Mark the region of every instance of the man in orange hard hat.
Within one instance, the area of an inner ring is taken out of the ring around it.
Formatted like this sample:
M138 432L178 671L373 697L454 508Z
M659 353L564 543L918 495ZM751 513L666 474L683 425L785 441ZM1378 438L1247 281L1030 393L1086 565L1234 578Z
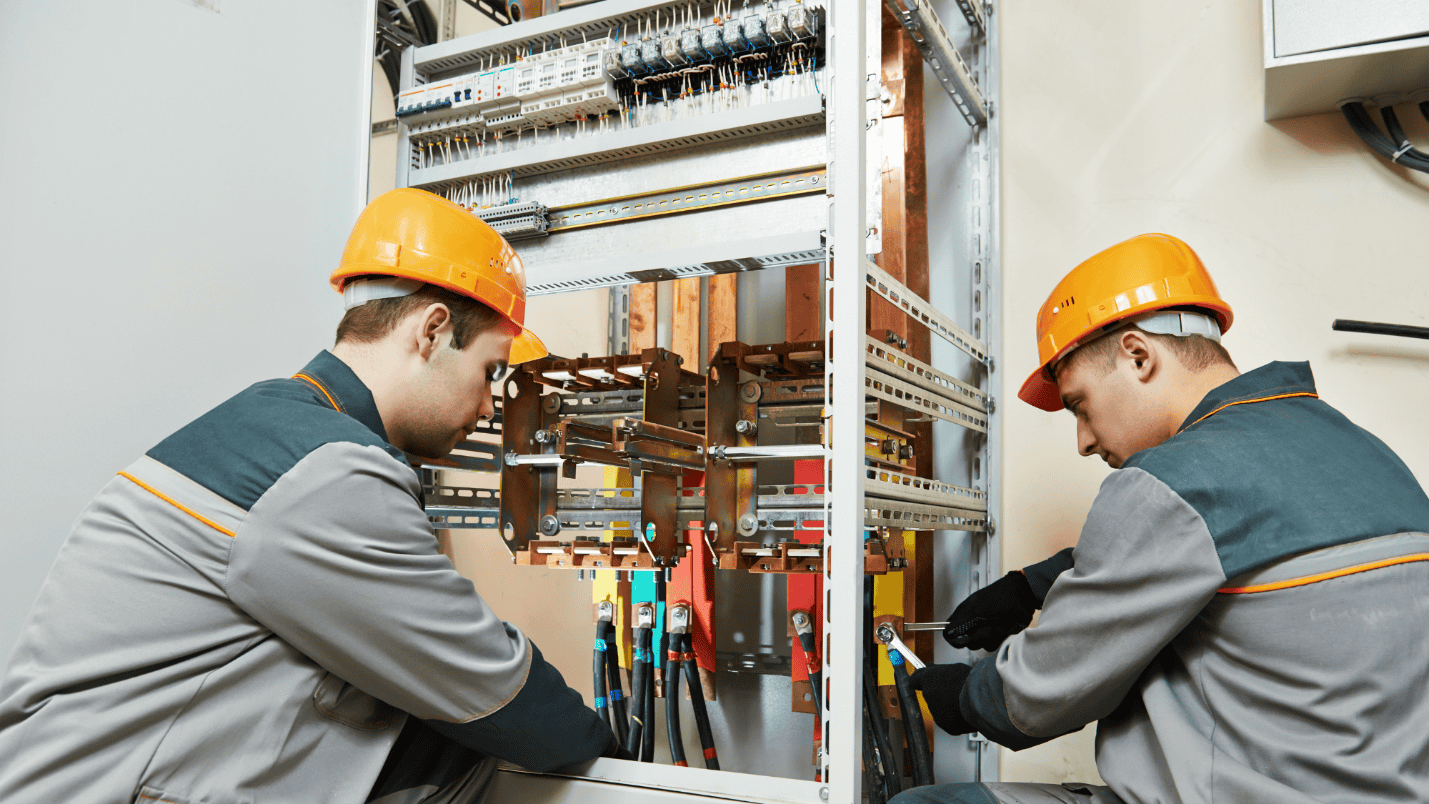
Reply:
M455 802L478 800L500 758L543 771L618 752L613 733L519 630L501 621L439 550L408 455L441 458L493 414L492 389L508 365L542 357L546 350L524 323L525 287L521 261L504 240L472 214L430 193L402 188L379 197L360 215L332 281L347 307L332 351L322 352L293 377L254 385L173 434L119 474L80 516L47 580L0 684L0 784L7 802Z
M1114 470L1101 486L1076 547L998 581L962 601L944 633L953 646L996 651L974 664L933 665L912 675L939 726L954 735L976 732L1017 751L1098 722L1096 757L1105 786L1009 784L938 785L905 792L895 802L1381 802L1429 801L1429 617L1429 499L1407 467L1387 446L1319 399L1308 364L1274 362L1241 375L1219 341L1233 317L1195 252L1175 237L1151 233L1118 244L1081 263L1057 286L1037 316L1039 364L1021 388L1019 398L1045 411L1068 410L1075 416L1079 453L1102 458Z

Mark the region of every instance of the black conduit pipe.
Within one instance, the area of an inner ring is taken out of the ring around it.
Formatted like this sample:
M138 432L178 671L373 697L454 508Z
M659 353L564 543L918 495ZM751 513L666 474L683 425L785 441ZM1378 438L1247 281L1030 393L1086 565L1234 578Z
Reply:
M1332 325L1332 329L1339 331L1354 332L1416 338L1429 339L1429 328L1416 326L1349 320L1336 319Z

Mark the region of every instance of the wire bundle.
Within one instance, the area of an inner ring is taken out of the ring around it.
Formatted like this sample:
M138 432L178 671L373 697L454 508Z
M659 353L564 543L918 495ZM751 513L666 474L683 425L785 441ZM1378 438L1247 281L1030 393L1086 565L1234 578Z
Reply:
M1388 136L1376 125L1362 102L1354 101L1342 104L1341 110L1350 126L1366 145L1377 153L1393 162L1418 171L1429 173L1429 155L1414 148L1408 139L1392 107L1388 106L1381 108L1381 115L1389 132ZM1420 111L1429 119L1429 101L1419 103Z

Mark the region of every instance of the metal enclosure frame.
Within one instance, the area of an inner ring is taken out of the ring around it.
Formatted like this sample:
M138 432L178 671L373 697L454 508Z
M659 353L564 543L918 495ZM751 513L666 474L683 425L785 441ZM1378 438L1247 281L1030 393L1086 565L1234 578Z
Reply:
M880 59L880 4L875 0L828 0L823 108L805 98L753 109L729 124L741 137L760 136L765 122L776 139L783 122L797 117L799 126L824 125L826 224L816 229L696 243L552 265L527 258L533 294L611 286L610 346L623 352L631 339L620 317L630 308L625 286L636 282L746 270L818 260L826 280L823 329L829 348L825 368L825 543L822 655L827 692L823 699L823 762L820 782L598 759L579 773L532 774L516 768L502 768L495 792L574 800L719 800L856 804L863 799L862 675L866 645L849 635L861 633L863 615L864 539L870 521L865 494L870 475L863 462L869 374L865 325L870 290L897 305L934 335L933 367L971 383L986 399L985 414L968 407L984 436L941 421L937 432L962 449L943 448L966 461L957 479L985 495L986 521L939 534L959 534L955 549L966 557L948 564L960 575L939 584L939 606L992 580L997 567L996 519L1000 510L1001 418L996 413L1001 304L996 19L992 7L976 0L958 0L956 7L981 35L966 34L953 44L973 52L956 80L980 85L981 95L973 107L954 96L947 108L971 122L952 169L962 218L950 225L960 244L932 276L948 279L924 300L880 269L865 253L878 248L876 195L879 159ZM608 0L522 24L403 53L401 89L473 64L468 54L514 38L531 38L570 28L599 28L609 16L683 4L661 0ZM538 178L546 170L566 170L599 150L596 143L556 142L551 153L514 152L496 168ZM400 126L398 186L437 186L463 177L462 166L412 170L408 129ZM996 751L983 740L940 736L939 749L960 746L971 753L971 772L963 780L996 778ZM931 21L946 43L947 35L927 6L889 0L894 14ZM648 146L661 138L636 128L619 147ZM557 166L524 170L523 154ZM460 523L458 508L442 508L440 514ZM709 121L696 118L681 123L692 130ZM940 311L942 302L962 316Z

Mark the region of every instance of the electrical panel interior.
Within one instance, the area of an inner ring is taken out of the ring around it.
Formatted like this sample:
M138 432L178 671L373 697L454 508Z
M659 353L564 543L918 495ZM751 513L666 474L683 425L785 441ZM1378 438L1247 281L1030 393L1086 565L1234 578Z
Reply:
M600 761L600 774L629 787L772 800L881 800L906 785L928 781L943 743L911 724L926 717L897 696L905 665L876 629L932 661L931 632L903 629L989 573L995 508L994 325L988 315L995 289L994 152L986 102L992 56L982 4L967 0L951 37L930 8L890 3L886 18L921 50L961 48L945 136L926 131L928 146L955 140L951 204L928 212L929 227L945 226L955 252L917 277L902 268L903 212L885 216L887 173L904 168L903 139L888 138L878 75L880 6L855 0L698 3L608 0L405 53L397 106L400 129L398 184L433 191L472 211L513 242L525 265L531 295L593 290L609 295L610 337L581 355L556 355L515 367L503 385L497 417L446 459L424 468L429 515L438 529L504 541L518 573L533 565L565 572L591 589L591 604L570 632L595 636L591 667L561 669L591 675L595 705L640 762ZM834 37L854 26L872 27L862 58L835 57ZM826 722L856 709L862 722L859 744L831 735ZM959 761L970 779L990 761L983 745L961 739ZM866 296L865 321L833 323L836 302ZM848 667L829 646L863 633L863 661ZM863 162L836 159L838 139L862 146ZM830 695L832 678L857 678L857 696ZM831 487L839 467L855 467L855 490ZM840 505L857 505L857 525L837 531ZM860 775L854 792L830 776L852 768ZM835 393L837 368L863 388ZM830 580L835 555L858 577ZM844 622L832 612L847 600L862 613ZM837 224L856 204L860 231ZM839 437L833 423L851 421L859 428ZM674 305L658 310L662 282Z

